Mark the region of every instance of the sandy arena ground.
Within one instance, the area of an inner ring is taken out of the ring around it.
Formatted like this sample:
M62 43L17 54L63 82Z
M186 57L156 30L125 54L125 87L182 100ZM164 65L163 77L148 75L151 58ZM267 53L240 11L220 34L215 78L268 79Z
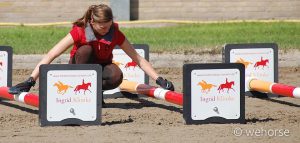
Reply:
M182 112L182 107L156 99L146 98L136 98L130 99L126 98L106 99L108 107L102 110L102 126L70 126L40 127L38 120L38 109L36 108L12 101L4 101L0 102L0 142L6 143L25 142L70 142L74 143L89 142L174 142L178 143L189 142L200 142L204 143L213 142L250 142L295 143L300 141L300 99L287 98L287 97L268 99L262 99L246 97L246 124L216 124L194 125L185 125L183 121ZM300 86L300 67L298 54L291 52L289 53L280 53L279 70L279 79L281 83ZM158 61L150 60L153 64L158 73L159 73L174 83L178 92L182 92L182 66L164 66L171 65L168 60L164 60ZM20 82L27 78L33 69L14 68L13 72L13 84ZM191 60L185 58L181 59L181 63L190 62L200 62L194 59L203 59L206 62L220 62L221 55L198 55ZM266 131L270 133L264 134L252 135L247 133L254 130ZM235 130L244 132L241 136L234 135ZM295 62L288 64L283 63L290 59L296 60ZM35 93L38 93L38 85L31 90ZM149 80L151 85L155 85L153 80ZM283 136L277 131L286 132ZM180 55L184 57L191 57L186 55ZM16 65L21 63L13 63Z

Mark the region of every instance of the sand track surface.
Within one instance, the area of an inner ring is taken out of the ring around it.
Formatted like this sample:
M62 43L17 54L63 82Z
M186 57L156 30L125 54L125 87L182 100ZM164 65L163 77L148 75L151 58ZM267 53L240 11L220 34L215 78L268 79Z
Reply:
M183 110L181 106L176 105L160 100L149 98L111 98L106 100L108 108L102 109L102 126L68 126L40 127L38 120L38 109L36 108L12 101L4 101L0 102L0 142L6 143L25 142L70 142L74 143L89 142L174 142L178 143L187 142L201 142L205 143L212 142L250 142L295 143L300 141L299 131L300 129L300 99L297 99L285 97L268 99L262 99L246 97L246 124L216 124L194 125L185 125L183 119L182 114ZM298 59L299 57L293 53L289 55L283 55L280 57L279 80L282 83L298 86L300 85L300 69L299 60L291 63L290 65L283 63L292 59ZM170 80L174 83L177 92L182 92L182 66L165 66L168 65L174 65L165 60L150 59L158 73ZM18 64L23 60L19 60L13 71L13 84L19 83L27 78L31 73L33 66L26 67L24 62L24 68ZM289 132L287 136L274 135L259 134L259 136L247 133L257 130L265 130L271 132L277 130L285 130ZM219 59L220 55L214 56L198 55L198 58L203 57L202 61L209 62L219 62L216 57ZM184 58L186 55L181 55L183 60L177 60L183 63L188 63L197 62L196 57ZM240 137L233 134L236 129L244 131ZM30 92L38 93L38 84L37 84ZM151 85L155 85L153 80L149 80ZM66 60L62 60L57 63L64 63Z

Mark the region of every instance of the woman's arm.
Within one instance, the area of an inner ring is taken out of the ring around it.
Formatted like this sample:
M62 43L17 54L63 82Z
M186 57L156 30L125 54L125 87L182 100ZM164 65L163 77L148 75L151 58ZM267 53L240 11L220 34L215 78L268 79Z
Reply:
M120 45L121 49L123 49L123 50L133 61L137 63L142 70L154 80L155 80L159 77L158 75L155 71L152 66L147 60L140 56L132 46L126 38L122 45Z
M39 73L39 69L40 65L45 64L50 64L54 59L60 55L65 51L73 44L74 44L74 41L71 35L72 34L68 34L49 51L46 56L43 57L43 58L37 65L33 71L31 75L31 78L32 76L34 80L37 80Z

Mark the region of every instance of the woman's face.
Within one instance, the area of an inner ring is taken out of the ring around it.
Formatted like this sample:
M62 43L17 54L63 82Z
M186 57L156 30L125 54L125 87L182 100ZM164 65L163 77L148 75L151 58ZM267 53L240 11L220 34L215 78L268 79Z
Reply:
M102 36L108 33L112 24L112 21L106 22L98 22L92 21L91 24L93 28L98 34Z

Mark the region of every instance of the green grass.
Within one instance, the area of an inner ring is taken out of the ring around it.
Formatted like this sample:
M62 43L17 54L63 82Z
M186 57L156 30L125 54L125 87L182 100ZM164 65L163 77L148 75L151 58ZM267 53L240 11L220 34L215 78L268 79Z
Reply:
M0 45L5 45L12 46L13 48L14 54L36 54L47 53L47 51L53 47L56 43L68 33L70 28L62 27L31 27L18 26L14 27L0 27Z
M175 26L156 28L121 28L121 29L127 37L131 43L148 44L150 47L150 52L187 52L200 51L204 49L210 49L217 52L221 51L222 46L227 43L259 43L274 42L278 44L280 49L300 49L300 23L281 22L263 23L247 22L249 23L227 23L205 24L183 24ZM70 31L70 27L30 27L18 26L16 27L0 27L0 45L9 45L13 47L15 54L35 54L46 53L51 48L63 37Z

